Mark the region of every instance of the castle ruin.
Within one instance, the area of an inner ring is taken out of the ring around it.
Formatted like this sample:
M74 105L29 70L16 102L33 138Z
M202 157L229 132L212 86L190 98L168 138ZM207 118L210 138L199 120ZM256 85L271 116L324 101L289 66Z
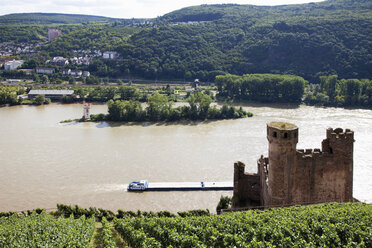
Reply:
M246 173L244 164L240 162L234 163L234 187L233 208L256 206L271 207L336 201L337 202L345 202L352 201L353 179L353 154L354 132L348 129L344 130L340 128L334 129L331 128L327 129L326 136L322 143L322 149L313 149L299 150L295 148L298 142L298 127L290 123L272 122L267 125L267 137L269 144L268 157L261 156L257 163L258 173Z

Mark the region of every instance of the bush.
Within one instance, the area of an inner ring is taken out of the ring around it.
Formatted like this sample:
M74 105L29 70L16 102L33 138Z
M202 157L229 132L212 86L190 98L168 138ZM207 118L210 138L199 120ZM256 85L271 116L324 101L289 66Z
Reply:
M216 208L216 212L219 213L220 213L221 209L227 209L231 207L232 201L232 197L226 196L222 196L221 195L220 200Z

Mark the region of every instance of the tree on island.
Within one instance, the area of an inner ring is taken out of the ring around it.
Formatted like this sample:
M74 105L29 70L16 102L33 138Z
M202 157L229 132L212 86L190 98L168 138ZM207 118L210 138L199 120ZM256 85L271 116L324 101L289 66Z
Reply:
M149 97L146 108L144 109L139 101L133 99L128 101L112 100L108 100L108 114L105 118L101 115L91 115L91 119L94 121L100 121L104 119L114 121L129 121L133 122L144 121L153 121L151 122L164 121L193 120L218 119L225 119L250 117L254 114L245 111L241 108L237 108L233 106L229 106L225 105L220 109L215 106L210 107L212 100L209 96L201 92L195 92L187 99L189 106L172 107L173 102L168 100L167 96L156 93Z

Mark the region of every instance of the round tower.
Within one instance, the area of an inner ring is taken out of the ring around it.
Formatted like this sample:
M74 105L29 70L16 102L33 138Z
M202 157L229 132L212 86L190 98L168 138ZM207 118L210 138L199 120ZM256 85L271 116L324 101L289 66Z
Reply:
M268 180L268 204L272 206L280 205L284 205L290 202L290 196L289 192L291 171L294 166L296 155L296 146L298 142L298 127L293 124L281 122L272 122L267 125L267 137L269 144L269 152L268 159L269 157Z

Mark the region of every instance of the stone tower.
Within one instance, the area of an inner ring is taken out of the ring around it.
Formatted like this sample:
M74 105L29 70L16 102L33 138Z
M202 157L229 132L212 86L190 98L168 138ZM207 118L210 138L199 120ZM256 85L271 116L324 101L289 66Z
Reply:
M334 166L332 173L337 175L333 176L338 179L334 181L336 185L333 190L335 193L333 195L334 200L343 202L352 201L353 199L352 193L353 189L353 156L354 136L354 132L349 129L344 130L340 128L333 129L328 127L326 135L327 139L323 140L322 145L322 152L333 158L332 161L334 163L327 163L327 167ZM345 187L340 187L341 184Z
M267 137L269 144L269 153L268 160L269 158L268 179L268 186L267 190L268 196L266 204L269 206L284 205L290 202L290 190L291 174L290 172L295 165L296 161L296 146L298 142L298 127L292 124L280 122L272 122L267 124Z

